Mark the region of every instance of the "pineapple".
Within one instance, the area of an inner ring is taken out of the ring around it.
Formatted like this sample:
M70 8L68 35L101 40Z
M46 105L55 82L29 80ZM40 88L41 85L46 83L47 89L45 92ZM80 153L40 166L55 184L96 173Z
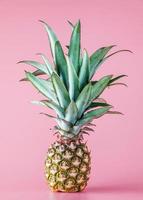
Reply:
M55 111L56 116L52 116L47 113L40 113L53 118L58 124L54 127L57 135L57 141L49 147L45 162L45 177L52 191L73 192L82 191L86 186L89 178L91 166L91 156L83 137L84 134L89 134L90 131L94 131L92 126L96 126L91 122L105 114L117 114L121 112L111 111L112 106L100 97L104 90L108 87L119 84L126 85L123 83L118 83L115 81L127 75L121 75L114 77L111 75L107 75L98 80L92 80L93 77L99 66L111 56L122 51L130 51L128 50L122 50L114 52L111 54L107 54L114 46L114 45L103 47L97 50L89 57L87 50L82 50L80 45L81 37L81 25L79 20L74 26L70 21L72 32L69 45L67 46L67 52L64 52L60 43L56 35L48 24L43 21L40 21L44 26L48 35L53 59L53 64L51 64L47 57L43 54L39 54L44 62L42 63L36 61L28 60L21 61L18 63L24 63L32 66L37 69L33 72L25 72L26 76L22 81L30 81L33 85L45 98L44 100L32 102L40 105L45 106ZM47 78L41 77L41 75L47 75Z

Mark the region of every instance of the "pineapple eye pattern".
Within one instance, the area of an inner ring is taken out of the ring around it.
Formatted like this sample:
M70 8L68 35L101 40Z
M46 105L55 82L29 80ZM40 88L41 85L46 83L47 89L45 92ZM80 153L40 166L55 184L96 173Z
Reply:
M65 183L66 188L72 188L75 184L75 180L72 178L68 178Z
M69 169L69 176L72 177L76 177L76 176L78 173L78 169L74 167L73 167Z
M48 155L51 157L55 154L55 150L52 148L51 147L48 151Z
M81 173L82 172L86 172L87 170L87 165L85 163L81 163L80 168Z
M86 152L83 156L83 160L85 163L89 163L90 159L89 160L89 156Z
M47 158L45 163L46 167L49 167L51 165L52 161L49 157Z
M73 155L72 151L68 150L67 150L63 153L63 157L66 159L68 159L72 158Z
M82 157L84 152L83 152L81 148L77 148L76 153L77 156Z
M65 171L61 171L57 173L57 175L58 179L62 180L62 181L66 179L67 176Z
M72 158L72 164L76 166L79 166L80 162L81 164L81 159L78 157L76 156Z
M69 147L71 150L75 150L77 146L76 145L74 142L71 142L69 146Z
M50 158L47 154L47 162L46 160L47 165L45 165L45 174L50 186L51 187L55 190L65 191L66 190L70 192L79 191L85 187L90 173L90 162L85 163L84 161L89 159L89 158L88 154L84 152L84 145L86 144L79 144L76 148L75 150L71 150L68 145L64 145L65 150L64 151L59 153L59 147L57 146L53 146L54 150L52 152L50 148L50 150L53 154L54 151L54 155ZM80 156L82 151L83 153L81 157L77 156L77 152ZM67 182L67 187L66 184L66 180ZM83 184L85 181L85 185Z
M61 160L60 166L62 169L67 170L69 168L69 164L68 161L64 160L62 162Z
M78 174L77 177L77 182L80 183L84 182L85 178L85 175L83 174Z
M52 174L56 174L58 171L58 166L54 164L53 163L50 167L50 173Z
M53 162L55 163L59 163L61 160L61 155L59 154L55 154L53 157Z

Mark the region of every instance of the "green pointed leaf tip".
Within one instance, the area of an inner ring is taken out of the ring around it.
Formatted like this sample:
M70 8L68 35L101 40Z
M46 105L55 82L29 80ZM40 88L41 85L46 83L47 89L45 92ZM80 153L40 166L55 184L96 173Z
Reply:
M63 82L60 78L56 73L53 73L51 77L55 92L57 96L57 98L61 107L63 108L67 108L68 104L69 106L70 100L69 95L67 90L66 90L65 86Z
M80 88L81 89L88 83L89 79L89 70L90 62L88 54L86 50L84 49L83 55L83 59L79 74L79 78Z
M68 78L67 73L68 75L67 69L67 65L65 56L63 50L59 41L58 40L55 44L55 56L56 68L57 72L59 75L60 76L61 76L64 83L66 87L67 89L68 87Z
M33 66L34 67L44 73L50 75L48 69L47 71L47 67L43 64L36 61L28 60L22 60L24 61L19 61L18 64L21 63L22 63Z
M66 58L68 69L68 75L69 87L69 91L70 99L72 100L76 100L79 94L79 80L76 72L72 62L68 56L66 56Z
M114 55L122 52L126 52L133 53L131 50L123 49L121 50L119 50L112 53L103 59L105 59L105 60L110 57Z
M48 35L49 40L51 49L52 55L54 59L55 62L55 44L57 40L58 42L58 39L56 35L50 26L45 22L41 20L38 20L42 23L43 23L45 28Z
M109 81L109 85L119 79L125 77L127 77L127 75L120 75L116 77L115 77Z
M98 81L98 82L93 85L92 84L91 96L91 100L89 102L89 106L90 104L91 103L93 99L97 98L99 95L100 97L100 95L108 85L108 84L112 77L112 75L107 75L109 76L105 76Z
M31 73L36 76L42 75L46 74L40 70L37 70ZM28 81L28 79L27 78L23 78L19 81Z
M112 46L104 47L103 47L97 50L91 55L90 60L90 79L93 77L96 71L102 62L103 59L110 50L114 47L116 46L114 45L110 45Z
M73 64L73 66L74 66L77 73L79 72L79 68L80 54L80 33L81 29L80 31L81 27L80 22L79 20L75 26L74 26L70 41L69 51L68 54Z

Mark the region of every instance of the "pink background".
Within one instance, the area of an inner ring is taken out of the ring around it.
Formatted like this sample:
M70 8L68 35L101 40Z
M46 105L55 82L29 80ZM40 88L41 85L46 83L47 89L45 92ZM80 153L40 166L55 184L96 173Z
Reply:
M41 200L48 199L61 200L65 198L68 200L82 199L87 200L96 199L101 200L108 199L112 200L143 199L143 111L142 107L143 97L142 89L143 83L143 64L142 60L143 40L143 0L137 0L55 0L0 0L0 89L1 93L0 116L0 199L7 200L28 199ZM51 119L41 116L37 113L44 111L44 108L32 105L30 100L37 100L41 98L30 84L17 82L24 74L24 69L32 69L23 65L16 65L17 61L25 59L40 59L34 54L40 52L46 53L51 58L46 34L42 26L38 21L40 18L46 21L53 27L63 45L68 44L71 29L65 20L70 19L74 24L80 17L82 25L82 47L86 48L90 54L97 48L108 45L117 44L116 49L122 49L126 48L132 50L135 54L123 53L116 55L107 61L100 69L96 75L96 79L107 74L128 74L129 78L124 78L124 82L128 83L128 88L120 86L114 87L106 91L103 96L118 110L123 112L125 116L106 116L96 122L97 127L94 134L87 138L89 147L92 152L92 172L88 187L83 193L73 194L51 193L48 189L43 174L43 164L48 145L55 140L52 133L49 129L53 127L54 123Z

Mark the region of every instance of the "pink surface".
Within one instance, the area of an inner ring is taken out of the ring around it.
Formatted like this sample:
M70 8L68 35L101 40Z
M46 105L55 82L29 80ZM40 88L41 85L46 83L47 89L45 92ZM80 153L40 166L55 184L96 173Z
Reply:
M11 1L5 0L0 0L0 7L0 89L1 93L0 114L1 118L0 122L0 199L7 200L27 199L42 200L48 199L61 200L65 198L68 200L85 199L89 200L96 199L101 200L108 199L112 200L143 199L143 134L142 121L143 111L142 107L143 97L142 91L143 81L143 64L142 59L143 37L143 26L142 22L143 14L143 0L128 0L122 1L106 0L86 0L82 1L68 0L15 0ZM97 127L95 131L88 139L88 145L92 152L92 172L88 187L83 193L73 194L54 194L49 191L45 182L43 174L43 165L45 154L50 143L54 141L51 130L49 130L54 124L52 120L37 114L45 109L41 107L37 107L29 103L32 100L38 100L42 96L39 96L32 86L26 83L19 83L18 81L24 74L23 69L31 69L21 65L16 65L17 61L25 59L40 59L34 54L40 52L46 53L50 56L48 43L46 34L42 26L38 21L40 19L47 21L57 33L63 45L68 43L71 29L66 22L67 18L75 23L80 17L82 24L82 47L84 47L91 53L97 48L112 44L118 44L117 49L127 48L133 51L135 54L123 53L119 54L113 57L109 60L101 67L96 76L97 78L107 74L113 74L117 75L121 73L128 74L129 77L124 79L129 86L128 88L120 86L107 90L103 96L112 104L114 105L116 110L122 111L125 115L123 116L106 116L96 121Z

